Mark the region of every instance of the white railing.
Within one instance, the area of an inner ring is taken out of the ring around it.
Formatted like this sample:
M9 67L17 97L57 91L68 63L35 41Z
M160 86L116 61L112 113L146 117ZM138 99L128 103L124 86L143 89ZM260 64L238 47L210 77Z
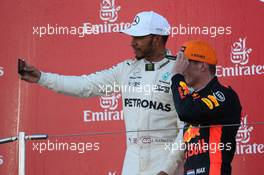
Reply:
M25 168L26 150L26 140L32 140L47 139L48 137L48 135L46 134L41 134L27 135L26 137L25 132L19 132L18 136L12 136L7 138L1 139L0 140L0 144L3 144L15 141L18 139L19 143L19 150L18 167L18 175L25 175Z

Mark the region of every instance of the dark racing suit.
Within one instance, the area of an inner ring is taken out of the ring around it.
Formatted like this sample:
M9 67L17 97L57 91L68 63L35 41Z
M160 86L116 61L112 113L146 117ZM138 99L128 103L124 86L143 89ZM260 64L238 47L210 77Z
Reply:
M231 163L234 156L236 144L235 137L239 126L222 126L228 124L240 124L241 111L241 107L239 99L235 92L229 87L222 86L218 81L217 77L215 77L209 82L205 88L197 92L190 93L189 89L186 84L184 77L179 74L177 74L172 77L172 90L175 107L181 120L185 122L184 132L185 154L186 161L184 167L184 175L231 175Z

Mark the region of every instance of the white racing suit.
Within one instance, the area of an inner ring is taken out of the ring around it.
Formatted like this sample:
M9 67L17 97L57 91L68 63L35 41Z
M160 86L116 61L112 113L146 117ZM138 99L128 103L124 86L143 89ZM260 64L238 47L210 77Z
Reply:
M127 140L127 148L122 173L124 175L154 175L163 170L170 175L176 175L183 156L183 151L178 150L174 151L165 150L165 144L171 142L181 142L182 134L179 134L179 127L182 127L182 123L179 120L173 102L171 88L171 71L174 64L174 60L170 58L165 58L149 67L149 62L144 59L138 60L126 60L109 69L94 73L89 75L75 76L66 76L55 74L42 72L41 77L38 83L43 86L60 93L82 97L103 96L110 92L113 87L118 85L122 95L123 111L126 129L128 131L142 131L140 132L128 132L126 136ZM147 67L153 70L147 71Z

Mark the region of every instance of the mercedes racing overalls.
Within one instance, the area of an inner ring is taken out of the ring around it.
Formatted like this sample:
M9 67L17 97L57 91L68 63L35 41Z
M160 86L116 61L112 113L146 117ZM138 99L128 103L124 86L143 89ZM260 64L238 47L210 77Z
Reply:
M237 94L229 87L222 86L218 81L217 77L215 77L208 83L206 87L199 91L191 93L186 84L184 77L179 74L175 74L172 79L172 90L175 106L180 119L186 123L184 129L184 134L183 138L186 146L185 156L186 160L184 167L184 175L231 175L231 163L235 152L236 144L235 138L240 122L242 108Z
M89 75L75 76L66 76L55 74L41 72L41 77L38 83L43 86L60 93L81 97L104 96L109 89L119 84L121 90L123 107L123 113L125 122L126 130L129 131L169 129L171 130L161 131L133 132L127 133L127 148L122 173L124 175L154 175L161 171L167 172L170 175L175 175L177 170L178 163L182 160L183 152L179 150L173 153L164 149L164 142L168 141L173 142L178 135L177 141L181 141L182 134L178 134L181 123L177 115L173 102L171 90L171 72L174 61L171 57L167 57L160 61L155 63L150 63L144 59L138 60L129 59L118 64L109 69L94 73Z

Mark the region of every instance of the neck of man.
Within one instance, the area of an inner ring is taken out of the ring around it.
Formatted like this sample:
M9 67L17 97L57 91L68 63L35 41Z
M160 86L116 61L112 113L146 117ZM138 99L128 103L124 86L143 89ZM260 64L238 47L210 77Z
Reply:
M160 61L165 57L166 53L166 48L164 47L160 49L152 49L154 50L150 53L153 53L145 58L147 61L153 62L157 62Z
M192 85L193 88L196 92L201 90L205 88L208 84L214 77L214 76L210 74L209 76L207 75L203 77L205 78L201 78L200 81L198 81L193 87Z

